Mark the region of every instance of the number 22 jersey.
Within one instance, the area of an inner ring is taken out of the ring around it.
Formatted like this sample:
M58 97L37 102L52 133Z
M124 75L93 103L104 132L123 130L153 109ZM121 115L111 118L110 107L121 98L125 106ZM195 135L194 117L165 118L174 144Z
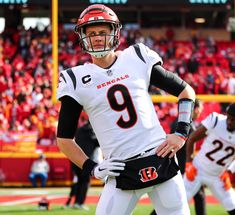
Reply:
M207 136L204 141L200 150L196 156L193 161L197 167L199 167L205 171L212 175L219 175L231 164L235 157L235 132L228 132L226 122L227 116L213 112L207 118L202 121L202 125L207 128Z
M156 63L162 64L162 61L158 54L142 44L136 44L120 52L116 61L110 68L106 69L100 67L94 64L87 64L71 68L61 72L57 94L58 99L66 95L71 97L77 101L82 106L89 117L89 120L94 130L105 158L116 157L120 159L126 159L136 155L144 151L158 146L165 140L166 136L165 132L160 124L157 116L150 96L148 92L152 67Z

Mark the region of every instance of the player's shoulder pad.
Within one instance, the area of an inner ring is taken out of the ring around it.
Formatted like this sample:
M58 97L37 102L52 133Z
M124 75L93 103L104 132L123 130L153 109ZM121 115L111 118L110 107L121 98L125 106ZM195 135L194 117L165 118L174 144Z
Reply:
M218 122L218 120L221 116L219 115L222 115L216 112L212 112L208 117L208 121L209 119L213 125L212 128L215 128Z
M142 62L147 64L148 63L154 64L159 63L161 66L163 63L163 62L161 58L158 53L148 47L142 43L138 43L134 45L131 46L134 48L136 54L140 59Z
M76 89L76 78L74 72L72 68L68 68L70 69L67 69L61 72L59 78L59 85L62 81L63 82L66 84L72 83L73 88Z
M144 57L146 55L147 51L147 46L145 46L145 45L141 43L138 43L131 46L133 47L136 54L140 59L141 60L145 63L146 63L146 61Z
M85 65L80 65L75 67L69 68L60 72L59 79L59 86L61 82L62 83L69 85L71 85L75 91L77 87L77 80L82 73L82 71L85 71L86 70Z
M59 81L57 91L57 99L58 99L65 95L71 95L71 93L77 89L77 77L82 69L82 66L79 66L75 67L69 68L60 72L59 77Z

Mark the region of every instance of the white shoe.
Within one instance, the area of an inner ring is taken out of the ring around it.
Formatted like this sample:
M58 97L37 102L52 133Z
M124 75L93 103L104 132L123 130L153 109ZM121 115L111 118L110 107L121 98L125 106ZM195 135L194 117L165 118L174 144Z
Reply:
M63 204L62 209L67 209L71 206L67 205L64 205Z
M86 206L82 204L82 205L75 203L72 208L77 209L86 210L84 211L89 211L89 207Z

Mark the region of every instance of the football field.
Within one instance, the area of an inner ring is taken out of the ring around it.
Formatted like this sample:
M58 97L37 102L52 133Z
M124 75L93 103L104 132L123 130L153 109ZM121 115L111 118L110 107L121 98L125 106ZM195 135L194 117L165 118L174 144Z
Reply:
M95 208L100 194L101 188L94 187L90 188L85 204L89 207L89 211L78 209L68 208L64 209L63 206L66 200L67 196L69 192L69 188L46 188L42 189L20 188L8 188L0 189L0 214L9 215L37 215L41 214L46 215L95 215ZM217 200L212 197L208 191L207 193L207 209L208 215L222 215L226 213L222 207L218 204ZM147 196L143 196L143 197L139 202L132 215L148 215L152 211L152 207L150 202ZM50 204L50 211L42 211L38 209L38 203L42 197L46 197ZM192 201L190 204L191 214L194 215L193 204Z

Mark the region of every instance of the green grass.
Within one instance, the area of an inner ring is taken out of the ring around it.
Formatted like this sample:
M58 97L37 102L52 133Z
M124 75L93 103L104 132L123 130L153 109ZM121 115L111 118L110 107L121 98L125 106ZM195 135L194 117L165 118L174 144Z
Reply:
M88 205L90 209L88 212L76 209L62 209L62 206L52 203L50 211L39 211L37 205L35 204L11 206L0 206L0 215L95 215L95 210L96 204L90 204ZM28 195L32 195L39 196L44 195L48 196L53 195L58 195L67 196L70 190L69 186L64 188L33 188L35 189L29 188L0 188L0 196L23 195L27 196ZM225 215L227 214L220 204L217 205L207 204L207 215ZM138 204L134 211L132 215L149 215L153 208L150 204L148 205L144 205ZM91 187L89 190L88 195L92 196L101 194L102 187ZM194 210L194 206L190 204L191 215L195 215ZM210 191L206 188L206 194L211 195Z
M38 211L37 206L35 205L26 205L22 206L0 206L0 214L7 215L94 215L95 213L95 205L89 205L90 210L88 212L80 210L74 209L61 209L61 206L55 205L53 205L49 211ZM207 205L207 211L208 215L225 215L226 213L223 208L219 205ZM152 206L150 205L137 205L133 213L133 215L149 215L149 214L152 210ZM191 205L190 207L191 211L191 215L195 215L193 206Z
M227 213L224 208L220 205L208 205L208 203L206 207L207 209L207 214L210 215L226 215ZM194 206L190 205L191 215L195 215L194 208Z

